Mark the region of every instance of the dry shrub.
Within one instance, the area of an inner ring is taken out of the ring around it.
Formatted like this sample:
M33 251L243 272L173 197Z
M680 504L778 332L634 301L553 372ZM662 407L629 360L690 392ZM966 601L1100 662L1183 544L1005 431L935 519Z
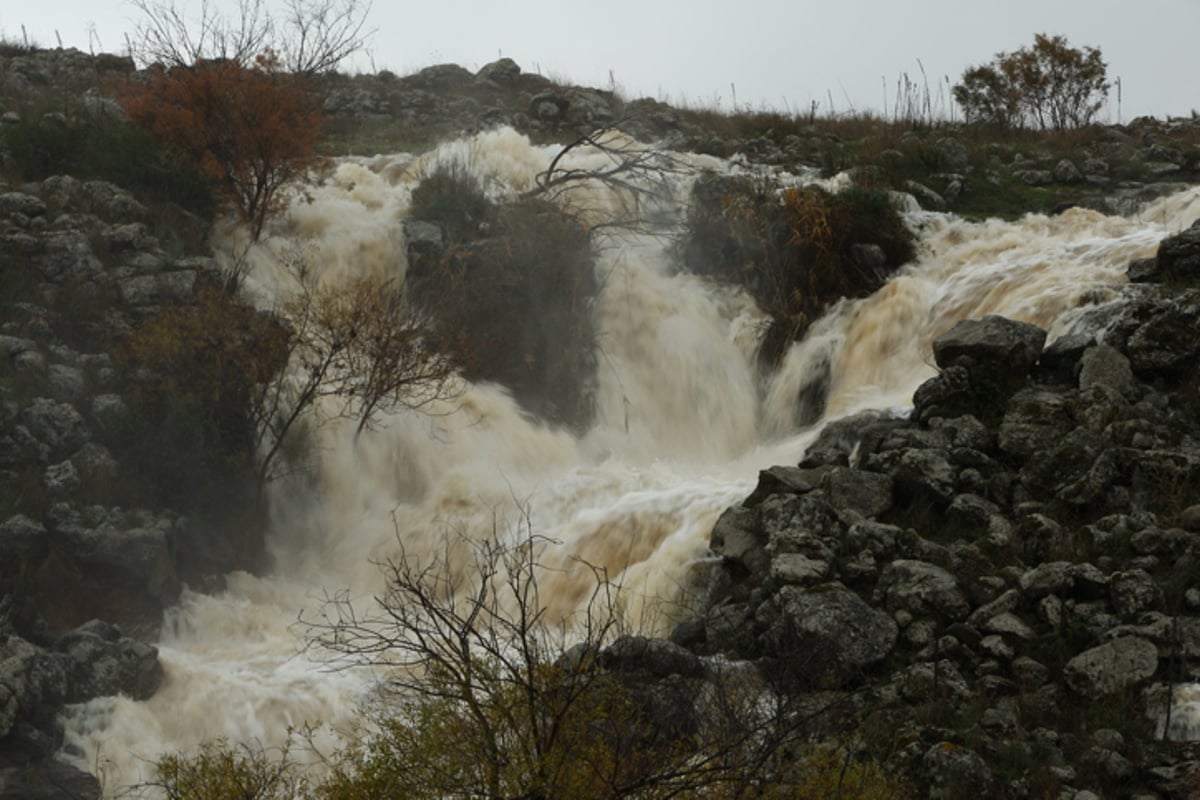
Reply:
M880 287L894 269L914 257L913 239L885 192L856 187L836 195L813 186L776 192L775 187L763 181L736 177L708 177L698 182L694 190L684 245L684 262L691 271L745 287L773 320L759 355L768 363L775 362L828 306L841 299L866 296ZM876 245L883 252L883 262L872 263L856 245Z
M276 57L268 51L249 65L232 60L203 61L189 66L153 67L147 80L129 85L121 102L132 122L208 177L257 238L268 216L281 208L280 189L318 164L316 145L322 118L318 100L304 76L283 72Z

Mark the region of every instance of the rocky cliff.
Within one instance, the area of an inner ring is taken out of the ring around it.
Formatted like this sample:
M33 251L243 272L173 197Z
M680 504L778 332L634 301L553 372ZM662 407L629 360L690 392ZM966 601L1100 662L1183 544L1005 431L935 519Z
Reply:
M720 517L710 543L721 563L702 577L710 595L707 609L677 628L673 640L699 653L753 660L783 685L824 698L830 727L891 753L932 797L1185 797L1198 790L1194 746L1174 743L1196 738L1199 720L1190 708L1200 670L1200 345L1193 332L1200 317L1200 290L1131 283L1120 299L1088 310L1069 333L1046 346L1044 330L998 317L962 322L933 343L939 374L917 390L911 415L900 418L872 412L834 422L823 431L800 464L767 469L749 498ZM1164 241L1155 260L1134 269L1179 283L1195 283L1198 227Z

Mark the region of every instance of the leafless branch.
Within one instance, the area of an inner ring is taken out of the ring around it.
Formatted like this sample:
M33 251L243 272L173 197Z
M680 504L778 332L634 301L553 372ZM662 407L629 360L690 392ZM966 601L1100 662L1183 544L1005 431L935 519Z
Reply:
M643 144L620 131L623 120L609 126L580 136L566 145L555 155L547 169L536 177L535 186L522 197L543 197L556 203L589 226L594 233L609 229L648 231L658 229L660 222L652 212L652 205L670 194L672 179L690 172L690 166L668 150ZM602 186L609 190L604 206L588 196L588 187ZM587 166L572 166L583 161Z
M167 67L191 67L204 61L229 60L248 67L260 56L274 53L284 71L309 77L335 69L344 59L363 48L373 31L365 26L371 7L371 0L287 0L281 17L275 18L262 0L238 0L237 11L228 17L221 14L209 0L200 0L195 14L189 14L187 7L176 0L130 0L143 17L131 41L131 52L141 64L159 63Z

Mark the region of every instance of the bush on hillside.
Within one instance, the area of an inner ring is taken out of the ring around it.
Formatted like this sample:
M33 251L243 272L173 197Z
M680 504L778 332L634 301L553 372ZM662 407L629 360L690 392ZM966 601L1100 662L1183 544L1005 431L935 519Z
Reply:
M200 275L193 295L185 301L168 304L133 330L121 354L131 380L127 394L139 429L122 461L129 487L139 489L136 501L182 509L188 513L222 506L221 497L239 484L254 485L256 470L254 400L257 391L276 377L285 366L290 333L278 321L248 306L208 277Z
M482 183L464 164L455 162L440 165L420 182L412 193L410 214L413 218L438 224L448 240L457 242L477 237L481 224L490 219L494 212L493 204L486 199Z
M103 116L62 119L57 117L28 114L19 121L0 126L0 157L5 171L22 181L39 181L55 175L70 175L81 180L95 179L108 181L131 191L144 202L152 204L173 204L205 219L210 219L214 208L214 199L208 180L195 169L182 164L148 136L127 122Z
M1107 80L1106 65L1098 48L1086 47L1081 49L1070 47L1064 37L1037 34L1033 45L1011 53L998 53L990 64L968 68L952 91L969 123L983 123L1006 127L1035 127L1041 130L1061 130L1089 125L1105 102L1111 84Z

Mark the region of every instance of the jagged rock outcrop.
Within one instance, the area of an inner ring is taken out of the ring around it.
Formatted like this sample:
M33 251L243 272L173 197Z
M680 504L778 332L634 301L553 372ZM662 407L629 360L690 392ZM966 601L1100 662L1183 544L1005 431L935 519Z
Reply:
M59 176L34 184L0 189L0 240L6 247L3 266L7 294L0 323L0 481L9 488L0 498L0 587L9 592L20 583L23 593L39 598L51 624L64 629L96 616L123 623L152 626L179 591L175 548L190 533L184 520L173 512L120 509L115 505L130 477L120 460L135 442L136 421L122 392L129 391L112 354L123 335L170 298L187 298L197 274L214 268L208 258L168 258L145 224L149 212L129 193L109 183Z
M932 796L1039 796L1021 760L1036 752L1052 769L1036 779L1043 788L1104 791L1111 781L1166 797L1179 782L1175 752L1154 743L1174 685L1200 679L1200 593L1191 585L1200 554L1193 509L1200 487L1200 383L1194 329L1200 313L1200 294L1131 286L1118 301L1089 310L1073 331L1045 347L1044 331L996 317L961 323L933 344L940 374L918 389L908 419L868 414L829 424L809 449L802 465L765 470L754 493L719 519L709 546L723 565L704 613L680 626L674 638L695 651L754 660L777 681L781 671L802 690L837 687L862 700L844 702L914 739L899 756ZM1115 714L1121 723L1108 740L1087 739L1093 717L1111 726Z
M101 696L120 694L139 700L152 696L164 678L155 647L123 636L116 626L95 620L61 635L51 634L30 602L7 597L0 599L0 798L100 798L100 787L95 777L53 757L62 745L63 733L56 716L65 703L79 703Z

